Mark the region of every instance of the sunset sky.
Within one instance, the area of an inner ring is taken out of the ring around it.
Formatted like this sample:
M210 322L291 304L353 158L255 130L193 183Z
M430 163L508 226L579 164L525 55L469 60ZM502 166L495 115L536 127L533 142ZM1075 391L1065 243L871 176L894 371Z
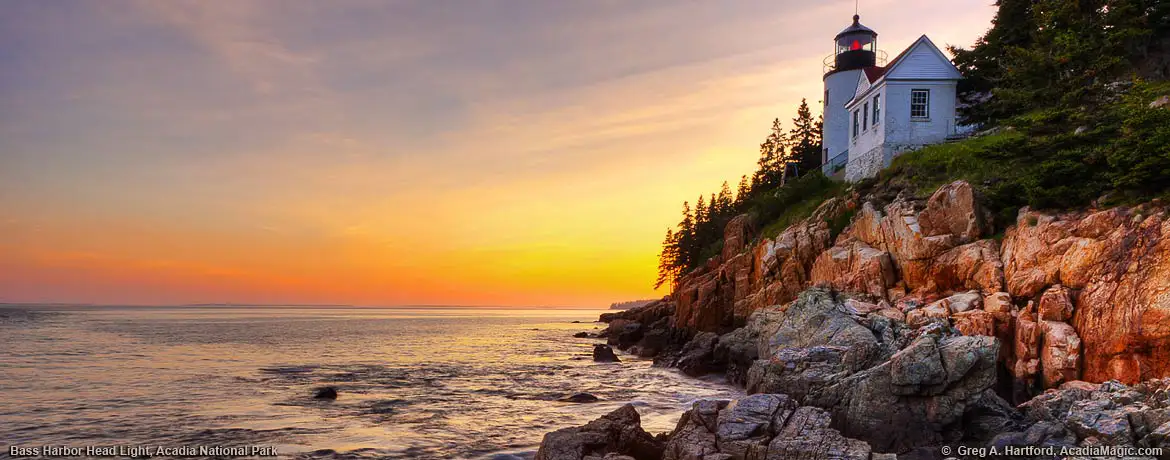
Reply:
M664 231L678 221L681 204L751 172L772 118L790 119L803 96L820 112L822 59L832 51L831 37L850 24L854 1L430 0L238 1L6 1L0 19L0 302L175 303L297 303L605 306L614 301L652 297L656 257ZM969 45L990 25L992 0L861 1L862 22L879 33L879 46L892 56L923 33L939 44Z

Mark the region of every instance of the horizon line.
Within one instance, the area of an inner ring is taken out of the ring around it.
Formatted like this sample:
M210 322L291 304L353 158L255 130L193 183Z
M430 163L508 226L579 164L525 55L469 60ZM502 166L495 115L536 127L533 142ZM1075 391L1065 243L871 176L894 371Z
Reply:
M446 308L450 309L463 308L502 309L508 308L515 309L536 309L541 308L564 309L596 309L601 310L610 309L610 306L596 306L540 305L467 305L433 304L372 305L346 304L311 304L257 303L194 303L172 304L145 304L115 303L111 304L95 303L55 302L0 302L0 307L22 306L37 307L91 307L95 308L110 307L142 308L159 307L246 307L269 308L273 307L294 308L369 308L373 309L384 308Z

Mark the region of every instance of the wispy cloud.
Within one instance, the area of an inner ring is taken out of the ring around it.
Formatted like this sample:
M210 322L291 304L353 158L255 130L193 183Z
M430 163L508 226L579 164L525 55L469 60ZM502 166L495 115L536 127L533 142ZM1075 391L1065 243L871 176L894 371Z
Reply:
M821 91L820 63L835 33L848 24L854 3L746 0L736 2L618 1L494 1L451 3L416 0L278 1L84 0L76 2L17 2L0 17L0 42L8 43L0 85L0 291L37 300L57 295L101 301L291 300L366 303L491 303L606 304L616 298L646 297L662 230L676 221L678 204L752 170L757 144L774 117L788 119L803 96L815 107ZM880 43L891 52L925 32L939 43L969 44L985 28L993 10L987 1L876 0L862 5L863 20L881 33Z

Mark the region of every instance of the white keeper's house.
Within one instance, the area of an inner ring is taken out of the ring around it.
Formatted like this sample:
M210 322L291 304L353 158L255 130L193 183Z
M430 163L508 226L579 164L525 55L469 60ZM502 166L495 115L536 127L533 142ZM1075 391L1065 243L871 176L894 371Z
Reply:
M824 77L824 114L822 170L829 176L843 177L847 181L854 181L873 176L897 155L926 145L944 142L956 133L956 89L961 73L931 40L924 34L887 64L884 52L877 50L877 32L860 24L858 15L854 15L853 24L834 37L836 52L825 60Z

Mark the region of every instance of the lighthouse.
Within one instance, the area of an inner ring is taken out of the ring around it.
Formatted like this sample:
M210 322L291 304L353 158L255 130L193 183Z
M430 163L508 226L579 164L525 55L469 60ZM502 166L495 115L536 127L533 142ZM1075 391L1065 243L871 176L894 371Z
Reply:
M824 60L824 87L822 171L828 176L852 182L876 175L882 169L889 166L894 158L906 152L960 137L969 129L957 126L956 109L956 88L962 75L950 60L926 35L922 35L887 64L884 52L877 49L877 33L860 23L860 16L854 15L852 24L834 37L835 52Z
M834 37L835 52L824 60L823 143L822 164L826 166L826 173L831 175L835 168L843 168L847 162L850 141L849 132L849 116L845 104L854 97L861 75L867 68L873 68L885 64L884 52L877 50L877 32L861 24L859 15L854 15L852 24Z

